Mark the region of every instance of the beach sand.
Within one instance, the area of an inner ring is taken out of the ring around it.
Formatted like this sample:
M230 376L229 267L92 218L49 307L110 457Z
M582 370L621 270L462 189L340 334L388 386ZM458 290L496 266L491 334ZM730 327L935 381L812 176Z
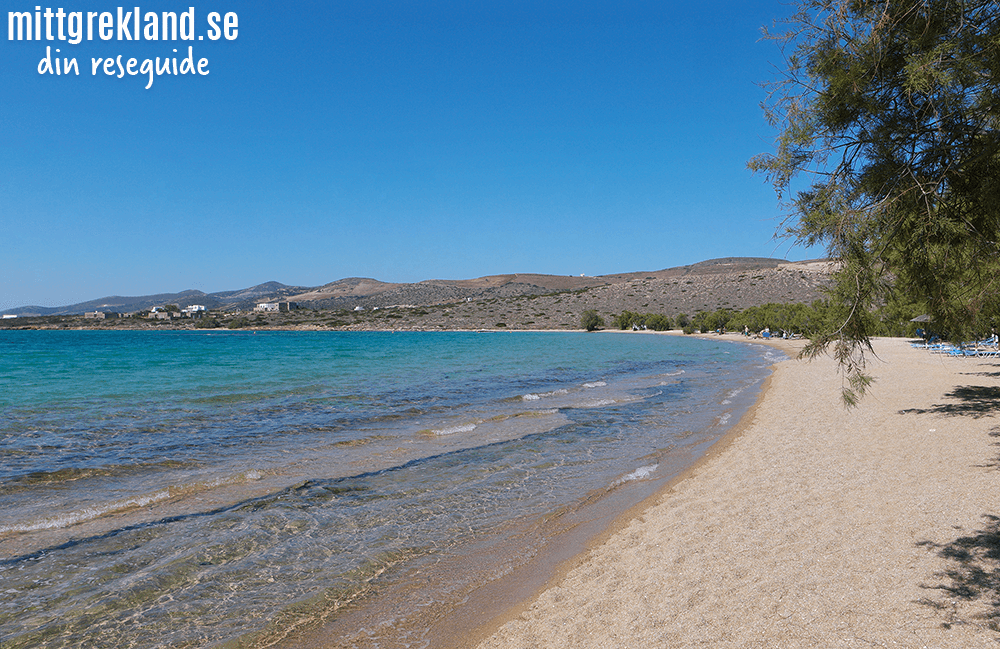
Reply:
M847 410L840 400L841 378L832 359L779 362L760 401L719 449L632 519L624 522L566 568L540 594L506 616L503 625L480 630L481 649L545 647L986 647L1000 644L1000 528L1000 448L1000 361L947 357L912 348L905 339L874 340L878 358L869 368L878 381L857 409ZM794 356L797 344L776 341Z

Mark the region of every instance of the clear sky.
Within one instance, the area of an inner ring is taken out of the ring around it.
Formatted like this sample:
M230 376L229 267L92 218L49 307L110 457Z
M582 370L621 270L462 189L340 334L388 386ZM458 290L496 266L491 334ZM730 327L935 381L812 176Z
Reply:
M56 306L112 295L238 289L271 280L310 287L353 275L395 282L467 278L510 272L593 275L665 268L723 256L819 257L823 251L796 249L772 239L781 216L772 188L745 168L749 157L771 149L774 136L758 108L765 93L756 83L774 78L782 57L775 43L760 41L760 28L790 11L780 0L745 0L710 3L655 1L338 1L283 3L210 0L140 4L140 33L150 26L145 14L194 10L194 40L125 40L137 31L133 20L118 26L118 5L81 0L49 5L11 0L3 12L42 10L41 40L10 40L4 30L0 58L0 310L25 305ZM208 74L159 75L140 72L144 59L185 58L189 48ZM56 16L47 41L44 11L82 12L81 42L72 45L68 16L61 41ZM48 46L53 58L76 58L80 75L38 74ZM99 14L92 18L92 40L87 40L87 12L108 12L115 21L103 41ZM222 31L229 12L236 14L234 40ZM119 76L118 54L124 67L134 57L133 75ZM210 13L218 11L220 32L209 32Z

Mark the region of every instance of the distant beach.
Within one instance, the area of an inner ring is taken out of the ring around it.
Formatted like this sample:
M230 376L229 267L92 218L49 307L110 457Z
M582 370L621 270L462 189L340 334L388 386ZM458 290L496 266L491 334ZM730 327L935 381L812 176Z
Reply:
M934 355L901 339L875 339L870 371L878 381L856 410L847 410L839 400L841 377L832 358L780 361L760 400L718 450L641 512L563 568L562 574L537 595L479 631L479 649L538 647L983 647L1000 641L997 570L1000 477L997 441L1000 406L1000 369L995 361ZM794 355L801 342L772 341Z

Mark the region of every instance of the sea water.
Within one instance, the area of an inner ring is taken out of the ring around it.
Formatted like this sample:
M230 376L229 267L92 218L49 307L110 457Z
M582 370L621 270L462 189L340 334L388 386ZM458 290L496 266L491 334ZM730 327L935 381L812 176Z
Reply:
M748 408L776 355L770 348L672 336L554 332L260 332L0 331L0 647L201 647L236 642L241 646L268 646L305 622L330 621L346 608L373 605L394 583L510 530L636 484L655 483L676 474L725 431ZM422 630L386 618L379 646L421 646ZM461 601L473 579L436 575L434 599ZM538 549L527 546L511 554L523 558Z

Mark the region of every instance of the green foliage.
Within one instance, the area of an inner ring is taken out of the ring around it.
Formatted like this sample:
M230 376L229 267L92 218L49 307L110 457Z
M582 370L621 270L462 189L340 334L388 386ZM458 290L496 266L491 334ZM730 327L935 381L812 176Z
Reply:
M668 316L661 314L651 314L653 313L642 314L626 310L612 318L612 327L623 330L636 328L653 330L658 331L666 331L673 328L673 322Z
M910 300L900 293L893 291L888 302L877 309L874 314L878 322L877 326L876 335L898 337L915 336L918 327L927 326L911 322L912 318L925 312L925 305Z
M221 326L218 320L214 317L203 317L195 321L194 327L198 329L217 328Z
M723 331L757 333L767 328L777 336L784 333L814 338L829 330L835 324L846 319L842 304L833 299L815 300L812 304L792 303L769 303L737 311L727 308L722 308L711 312L699 311L691 318L684 317L687 323L680 327L686 333ZM923 305L907 301L893 293L893 299L866 314L866 325L875 336L914 336L917 325L909 321L923 310ZM672 321L668 316L656 314L641 314L624 311L612 319L613 326L620 329L630 329L633 323L660 331L673 327L658 328L655 324Z
M604 319L593 309L584 311L581 318L581 326L588 331L593 331L599 328L603 328L605 325Z
M626 310L619 314L612 317L612 327L622 330L630 329L634 326L641 326L645 320L645 316L641 314Z
M645 318L645 326L649 329L656 331L667 331L673 329L674 327L672 320L667 316L662 314L647 314Z
M712 312L698 311L692 319L690 326L695 329L703 333L729 328L729 323L733 316L732 309L723 308Z
M771 303L748 308L736 314L730 319L727 328L741 332L745 327L749 332L758 332L766 328L777 334L784 332L799 334L810 337L822 330L829 319L830 302L819 300L810 305L800 304L783 304Z
M178 305L172 304L167 304L162 307L163 311L174 313L179 313L180 309Z
M251 325L250 321L245 317L241 316L233 319L228 323L227 327L230 329L236 329L243 328L247 327Z
M890 318L898 331L903 305L923 305L938 325L960 339L988 331L1000 318L1000 193L1000 24L995 1L981 0L797 0L797 13L787 21L785 32L770 36L782 44L787 66L764 105L766 119L780 131L774 152L755 157L748 166L767 175L788 213L783 233L803 243L825 245L831 257L840 262L826 316L806 353L816 354L832 346L846 377L844 400L853 404L871 382L864 376L865 357L870 351L869 339ZM812 180L808 189L793 192L793 181L803 175Z

